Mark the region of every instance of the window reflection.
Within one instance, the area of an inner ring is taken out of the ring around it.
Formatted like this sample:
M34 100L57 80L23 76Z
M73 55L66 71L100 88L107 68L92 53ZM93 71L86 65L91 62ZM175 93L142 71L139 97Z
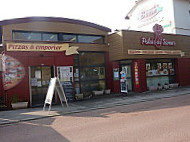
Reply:
M43 41L61 41L75 43L90 43L103 44L104 42L104 36L100 35L84 35L72 33L73 34L67 33L47 33L43 32L21 31L13 31L13 40L26 40ZM60 39L58 39L58 35L60 35Z
M105 80L98 80L96 81L91 81L87 83L83 82L81 84L81 91L84 92L88 92L94 90L98 90L99 87L100 89L100 85L102 89L105 89Z
M90 67L86 68L81 68L81 80L94 80L105 79L105 67Z
M81 43L103 43L104 41L103 36L98 36L84 35L78 35L78 42Z
M82 54L81 52L79 59L80 57L79 61L80 59L80 65L83 66L94 65L105 64L105 59L104 54L100 53L87 53L83 52Z
M43 36L43 40L46 41L58 41L58 34L47 33L43 33L42 36Z
M63 41L68 42L76 42L76 35L68 34L63 34L62 38L63 36Z
M41 35L42 34L38 33L33 32L35 33L31 32L14 32L13 35L13 39L16 40L34 40L39 41L43 39L41 39Z

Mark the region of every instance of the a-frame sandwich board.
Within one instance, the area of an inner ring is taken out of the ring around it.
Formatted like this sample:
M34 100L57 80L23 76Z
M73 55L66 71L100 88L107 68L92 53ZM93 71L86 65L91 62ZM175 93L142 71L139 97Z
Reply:
M56 90L60 99L60 101L63 108L63 101L65 102L67 107L68 107L68 105L66 97L62 86L60 82L59 78L55 77L53 78L51 78L50 82L46 96L46 98L44 104L43 111L45 111L45 108L48 103L49 107L48 111L52 110L51 109L53 96L55 91Z

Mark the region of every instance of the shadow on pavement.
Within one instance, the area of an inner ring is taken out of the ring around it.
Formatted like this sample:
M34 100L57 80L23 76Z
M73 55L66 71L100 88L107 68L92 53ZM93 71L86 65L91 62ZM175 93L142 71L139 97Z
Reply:
M134 113L148 111L153 111L167 109L179 108L180 107L190 106L190 95L184 95L182 96L174 97L170 98L166 98L152 101L142 102L134 104L126 105L117 106L104 109L92 110L89 114L89 110L88 112L77 113L69 115L68 114L64 116L84 117L101 117L105 118L110 116L107 116L114 113ZM122 106L123 107L127 108L124 110L122 109L121 111Z
M54 118L50 118L48 119L44 119L43 123L39 123L36 121L32 121L24 122L13 125L0 126L0 137L2 142L27 142L25 141L32 142L69 142L69 140L64 137L51 127L52 122L53 124Z

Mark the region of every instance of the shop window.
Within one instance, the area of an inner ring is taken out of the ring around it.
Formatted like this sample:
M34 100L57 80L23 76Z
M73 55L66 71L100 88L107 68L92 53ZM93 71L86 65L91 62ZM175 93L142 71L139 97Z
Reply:
M170 83L175 83L175 77L174 62L170 61L171 62L165 61L161 61L163 62L147 62L146 65L146 72L147 80L147 84L148 88L150 86L157 86L159 84L164 85L165 83L169 84Z
M17 32L13 32L13 40L30 40L37 41L41 41L42 39L41 33L33 32L25 32L15 31Z
M176 74L174 72L174 68L173 63L146 63L146 75L151 77L152 76L163 76L172 75Z
M74 58L74 67L75 65L74 73L75 83L77 83L77 85L75 87L75 93L84 92L82 93L91 91L96 90L99 88L100 88L104 89L106 85L105 82L106 77L105 62L105 54L103 53L82 52L81 52L79 55L75 55Z
M78 42L81 43L96 43L100 44L104 43L104 39L103 36L99 36L85 35L78 35Z
M58 41L58 34L48 33L43 33L42 35L43 41Z

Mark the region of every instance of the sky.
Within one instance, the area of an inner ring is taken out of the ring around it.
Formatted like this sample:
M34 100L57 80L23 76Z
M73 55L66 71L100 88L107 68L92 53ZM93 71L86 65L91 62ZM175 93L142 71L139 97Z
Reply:
M90 22L110 28L113 31L117 29L127 29L129 25L127 20L125 20L125 17L131 8L134 4L134 0L1 0L0 19L1 20L34 16L57 17L69 18L74 19L82 20Z

